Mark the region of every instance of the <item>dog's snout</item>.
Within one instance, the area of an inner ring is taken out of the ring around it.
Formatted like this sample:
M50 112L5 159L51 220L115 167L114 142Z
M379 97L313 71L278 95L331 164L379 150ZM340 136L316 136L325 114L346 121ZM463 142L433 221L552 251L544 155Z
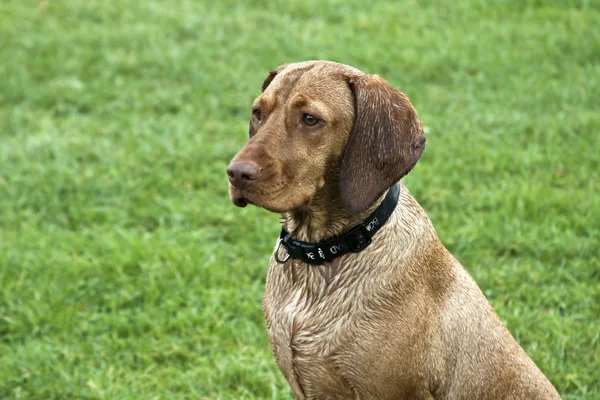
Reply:
M232 161L228 167L227 172L230 183L235 187L239 189L242 189L248 186L249 184L258 179L262 170L256 163L249 161Z

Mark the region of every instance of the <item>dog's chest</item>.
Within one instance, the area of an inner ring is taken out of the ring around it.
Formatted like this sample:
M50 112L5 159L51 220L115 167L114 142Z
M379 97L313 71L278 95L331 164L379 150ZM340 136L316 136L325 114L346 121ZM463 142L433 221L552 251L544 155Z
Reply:
M339 393L340 398L352 398L356 396L346 375L341 357L345 346L355 333L348 324L358 319L357 315L361 309L359 293L350 293L359 290L358 286L351 289L339 285L335 279L330 280L313 266L313 270L283 270L287 266L272 265L269 272L263 307L266 319L270 344L278 364L298 398L317 398L320 393Z

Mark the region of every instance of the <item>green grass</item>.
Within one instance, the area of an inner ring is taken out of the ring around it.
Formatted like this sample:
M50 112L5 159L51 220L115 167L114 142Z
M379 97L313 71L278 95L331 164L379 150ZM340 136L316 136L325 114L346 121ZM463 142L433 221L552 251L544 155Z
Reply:
M472 274L514 336L567 399L600 399L600 69L600 2L595 0L393 1L268 1L0 0L0 399L291 399L290 392L271 355L262 321L261 300L267 262L278 231L278 216L256 208L236 209L228 200L225 167L246 139L249 107L268 71L282 63L313 59L331 59L383 76L410 96L427 130L427 147L420 163L404 182L430 215L442 240Z

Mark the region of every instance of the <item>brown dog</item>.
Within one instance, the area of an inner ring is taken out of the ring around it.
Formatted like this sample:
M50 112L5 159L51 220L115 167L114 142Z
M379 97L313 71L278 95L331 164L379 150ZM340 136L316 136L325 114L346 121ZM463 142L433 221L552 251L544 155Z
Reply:
M270 263L263 305L271 348L297 399L558 399L559 394L508 332L468 273L440 242L428 217L408 191L404 188L395 185L417 163L425 144L422 126L408 98L377 75L369 75L344 65L320 61L285 65L270 73L263 85L263 92L253 104L249 140L228 167L231 200L238 206L253 204L282 214L283 232Z

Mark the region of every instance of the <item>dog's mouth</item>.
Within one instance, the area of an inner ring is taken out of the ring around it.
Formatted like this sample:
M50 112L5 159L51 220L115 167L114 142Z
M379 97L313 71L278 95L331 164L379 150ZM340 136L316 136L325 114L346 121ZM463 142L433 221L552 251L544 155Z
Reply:
M231 187L230 192L230 197L232 202L235 206L243 208L244 207L251 203L248 199L243 191L239 189Z
M277 191L267 196L262 193L253 190L243 189L239 189L234 187L230 187L230 199L235 206L242 208L251 205L266 209L271 212L280 213L287 211L287 208L283 208L275 202L273 201L282 191Z
M241 208L245 207L250 203L246 197L242 195L241 196L233 197L231 199L234 205Z
M254 205L261 206L257 203L260 203L259 198L256 193L247 189L241 189L230 186L230 197L232 202L235 206L243 208L250 204L250 205Z

